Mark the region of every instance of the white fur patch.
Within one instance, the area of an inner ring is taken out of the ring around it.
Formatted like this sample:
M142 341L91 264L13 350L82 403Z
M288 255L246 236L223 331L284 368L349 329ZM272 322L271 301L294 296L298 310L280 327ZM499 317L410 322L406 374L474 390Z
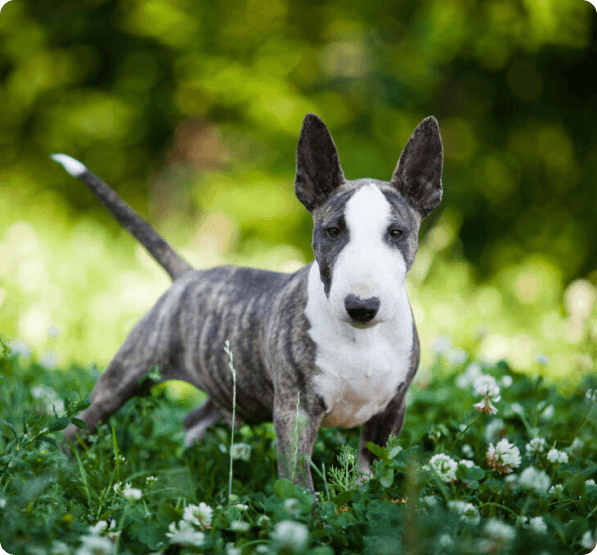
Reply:
M337 319L349 320L344 303L347 296L352 293L361 298L376 297L381 301L380 307L372 323L382 322L392 317L397 309L397 303L400 299L401 291L405 284L407 269L402 253L384 242L383 239L390 223L391 207L384 196L376 185L370 184L359 189L347 203L345 209L345 219L351 239L340 253L332 270L332 280L329 299L330 307Z
M51 157L53 160L63 165L63 166L68 173L74 177L78 177L88 171L86 167L82 163L75 159L67 155L63 154L52 154Z
M390 208L384 196L374 184L360 189L346 205L345 216L351 240L339 255L332 271L332 282L329 299L325 295L316 261L311 267L308 283L308 301L305 313L311 324L310 335L316 346L316 364L321 371L314 379L317 392L322 395L330 412L324 419L322 426L350 427L362 424L384 410L409 372L413 339L413 319L405 288L406 266L401 253L382 241L390 221ZM343 301L350 292L362 297L373 296L380 298L380 308L371 328L361 329L352 328Z

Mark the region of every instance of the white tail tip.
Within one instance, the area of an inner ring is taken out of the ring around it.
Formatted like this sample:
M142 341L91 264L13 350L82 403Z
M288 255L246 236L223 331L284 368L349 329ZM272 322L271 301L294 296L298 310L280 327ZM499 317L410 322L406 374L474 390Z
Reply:
M82 163L71 157L67 155L63 154L52 154L50 157L55 161L63 165L66 171L71 175L75 177L79 177L80 176L88 171L86 167Z

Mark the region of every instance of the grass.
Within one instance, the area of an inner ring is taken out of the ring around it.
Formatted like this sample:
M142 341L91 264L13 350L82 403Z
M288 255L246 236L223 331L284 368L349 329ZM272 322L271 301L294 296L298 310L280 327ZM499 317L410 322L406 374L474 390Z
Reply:
M0 544L12 555L82 555L168 553L242 554L261 553L326 555L359 553L389 555L508 553L530 555L589 553L597 537L597 378L587 377L572 394L563 394L540 377L546 361L537 364L537 378L514 374L504 361L490 367L469 359L450 363L441 352L411 391L405 426L400 438L392 437L386 447L369 446L379 458L372 479L359 486L355 464L359 430L322 429L314 448L312 466L319 503L303 488L277 478L275 438L272 424L240 427L232 441L230 428L222 424L209 429L204 441L185 448L181 421L190 408L184 400L172 399L167 387L155 386L148 395L130 400L75 455L65 455L59 448L61 433L82 407L99 373L96 367L51 368L12 352L2 343L0 353Z

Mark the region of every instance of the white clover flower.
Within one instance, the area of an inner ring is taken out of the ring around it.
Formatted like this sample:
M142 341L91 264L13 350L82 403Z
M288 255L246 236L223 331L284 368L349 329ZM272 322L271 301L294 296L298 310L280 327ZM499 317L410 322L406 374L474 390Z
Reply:
M597 400L597 390L589 389L588 389L585 395L586 400L590 402L596 402Z
M234 544L230 543L226 546L226 555L241 555L243 549L235 547L234 548Z
M475 466L475 464L472 460L462 459L463 460L459 461L459 464L464 464L467 468L471 468Z
M297 498L289 498L284 501L284 506L286 510L287 511L293 516L298 516L300 513L300 504Z
M538 470L531 466L525 469L521 474L519 480L521 487L533 490L539 493L543 493L547 492L551 484L551 481L549 477L544 471Z
M83 536L81 538L82 545L76 550L76 555L112 555L114 552L114 544L107 538L95 535Z
M9 346L12 352L11 354L15 354L24 357L29 357L32 351L29 345L25 342L19 339L15 339L10 342Z
M593 550L597 545L597 529L594 534L590 532L592 531L588 531L584 533L581 539L581 546L586 549ZM591 553L588 555L592 555Z
M174 523L170 523L169 530L166 535L169 539L171 544L186 545L190 545L200 547L205 543L205 534L200 531L196 531L191 524L184 520L178 522L178 526Z
M237 503L233 506L241 510L248 510L248 505L246 504Z
M488 396L497 401L499 401L500 389L496 381L492 376L488 375L480 375L474 379L473 384L474 391L476 395Z
M508 375L506 375L502 377L500 381L500 386L502 387L506 387L506 388L511 386L513 382L513 380L512 376Z
M555 484L550 487L548 491L551 495L558 496L562 494L563 492L563 485L561 484Z
M0 509L4 509L5 508L7 504L7 500L4 498L0 497Z
M474 451L472 447L468 444L464 444L462 447L462 453L465 457L469 457L470 458L474 457Z
M432 344L430 348L432 354L439 355L444 354L451 346L451 340L446 336L441 335L436 337Z
M462 364L466 361L468 357L466 351L462 349L456 348L449 348L445 354L447 360L449 364L454 365L458 365Z
M497 408L491 402L497 402L501 400L500 389L493 377L488 375L482 375L474 379L473 385L475 394L483 397L481 402L475 404L474 407L477 411L493 414L497 413Z
M193 524L203 530L210 528L212 522L213 510L210 506L203 502L198 505L189 505L184 509L183 516L183 521Z
M487 522L484 529L486 534L494 539L505 542L511 541L515 538L516 532L515 528L495 518L490 518Z
M480 521L480 515L478 510L473 504L469 503L459 500L452 500L448 502L448 508L451 510L456 512L461 515L461 519L462 521L477 525Z
M114 484L113 488L114 492L118 495L121 495L123 490L123 486L122 482L117 482L119 483Z
M549 462L556 463L564 463L564 464L569 462L569 457L564 451L560 451L554 448L550 450L547 454L547 458Z
M236 531L243 532L248 531L250 527L250 524L246 522L238 520L237 520L230 522L230 528L232 531Z
M234 443L231 448L230 453L233 460L237 460L239 459L245 461L250 461L251 450L251 446L246 443Z
M456 380L456 384L460 389L464 389L468 388L472 384L473 384L475 379L482 375L481 366L478 362L473 362L468 365L464 373L459 375Z
M518 475L514 474L510 474L504 478L504 481L507 487L512 491L518 488L519 484Z
M543 517L538 516L530 519L529 524L530 529L539 534L546 534L548 529L547 525L544 521Z
M525 449L527 455L532 456L543 452L546 444L546 439L537 437L530 440L530 442L526 444Z
M496 446L491 443L486 453L487 461L490 467L497 471L499 474L510 473L513 468L517 468L521 462L520 454L518 448L509 442L504 438L498 442Z
M149 483L154 483L158 481L158 479L154 476L147 476L146 478L146 482Z
M70 550L69 546L65 543L61 541L57 540L53 540L52 544L51 553L53 555L70 555Z
M273 540L281 547L289 548L291 551L300 552L306 548L308 540L308 528L304 525L300 523L288 520L284 520L276 524L275 528L271 535Z
M54 407L58 414L62 414L65 411L64 402L58 395L54 389L46 385L40 385L32 388L31 393L32 397L40 401L41 402L46 413L52 415L54 412Z
M515 402L511 404L510 409L512 413L520 415L524 415L524 408L520 403L516 402Z
M584 442L577 437L575 437L572 444L568 449L568 453L572 456L577 457L581 455L583 447L584 447Z
M94 525L89 527L89 532L93 535L100 535L108 528L108 524L107 521L101 520Z
M543 366L547 366L549 363L550 359L547 355L539 353L535 356L535 360L539 365Z
M422 498L422 500L423 504L428 508L435 507L438 503L438 498L432 495L429 495Z
M543 421L547 421L552 419L555 413L555 409L553 405L549 405L542 411L540 415L540 419Z
M445 549L449 549L453 547L454 543L454 542L450 535L446 534L441 534L443 535L439 536L437 542L440 548Z
M257 520L257 525L260 526L264 526L270 523L270 518L266 515L261 515Z
M443 454L436 454L430 459L429 464L437 473L442 481L448 483L456 479L456 471L458 463L447 455Z
M585 486L586 488L590 488L597 487L596 483L594 479L589 479L585 481Z
M142 490L132 487L130 483L126 483L124 487L122 494L127 500L137 500L141 499L142 495Z

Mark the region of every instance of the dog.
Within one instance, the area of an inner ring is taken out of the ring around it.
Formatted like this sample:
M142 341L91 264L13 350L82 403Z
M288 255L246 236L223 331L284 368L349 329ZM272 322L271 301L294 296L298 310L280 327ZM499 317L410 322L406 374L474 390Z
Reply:
M236 414L247 424L273 420L276 433L279 477L287 477L315 492L308 461L320 426L351 427L362 425L358 462L361 471L370 475L374 456L365 445L370 441L384 447L390 434L400 434L405 419L405 394L418 368L420 353L419 339L405 287L406 276L416 257L420 222L442 201L443 148L437 121L431 115L418 125L404 148L390 182L368 179L346 180L332 136L320 117L307 113L300 130L294 187L296 196L313 217L313 262L291 274L228 265L196 271L108 186L81 163L65 154L52 155L71 175L82 180L116 218L141 243L172 278L173 284L138 322L92 390L90 406L77 416L85 422L88 434L140 389L139 383L157 364L163 381L172 379L185 380L205 392L209 398L185 419L186 443L201 438L206 428L224 417L232 423L233 379L224 345L228 339L236 373ZM75 440L79 430L73 423L65 431L66 439Z

